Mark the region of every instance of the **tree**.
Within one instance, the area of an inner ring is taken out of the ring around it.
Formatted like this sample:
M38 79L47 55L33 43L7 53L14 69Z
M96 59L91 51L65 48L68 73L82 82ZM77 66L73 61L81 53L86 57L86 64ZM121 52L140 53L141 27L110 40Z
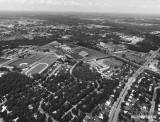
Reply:
M122 54L122 57L125 58L126 56L126 54Z
M36 80L40 79L41 77L42 76L38 73L36 73L32 75L33 79Z
M109 115L105 114L104 113L102 122L108 122L109 117L107 116Z
M0 71L3 71L10 72L10 69L9 69L5 67L0 67Z
M12 70L16 72L21 72L23 70L21 68L14 66Z
M4 55L3 54L1 50L0 52L0 56Z
M49 117L47 122L53 122L51 118Z

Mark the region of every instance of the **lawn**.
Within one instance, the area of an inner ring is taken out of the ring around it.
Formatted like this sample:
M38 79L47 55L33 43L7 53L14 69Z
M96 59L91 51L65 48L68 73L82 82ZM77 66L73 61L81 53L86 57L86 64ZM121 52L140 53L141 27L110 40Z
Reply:
M146 56L141 57L137 55L131 54L132 53L123 52L125 53L121 53L117 54L121 57L124 57L121 55L125 54L125 57L124 58L128 59L138 64L142 64L145 60L145 58Z
M0 58L0 64L2 64L10 60L11 59Z
M42 59L38 61L41 63L47 63L49 65L53 64L58 58L57 56L53 55L49 55L45 57Z
M23 59L19 59L16 61L9 64L11 66L18 66L22 63L28 63L28 65L30 65L43 58L44 58L44 56L37 54L33 54L35 55L31 55Z
M71 53L73 54L69 54L75 59L82 59L84 58L77 53Z
M103 59L103 63L106 65L111 66L118 66L119 67L123 65L124 63L123 62L112 57L110 58Z
M27 75L31 75L29 74L33 75L31 74L41 73L41 71L42 71L48 67L48 65L44 63L40 64L37 65L28 72L27 71Z

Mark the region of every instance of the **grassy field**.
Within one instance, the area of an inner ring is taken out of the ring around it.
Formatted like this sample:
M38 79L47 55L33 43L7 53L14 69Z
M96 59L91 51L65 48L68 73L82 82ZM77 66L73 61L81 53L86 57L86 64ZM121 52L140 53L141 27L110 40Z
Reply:
M70 54L73 58L78 59L82 59L84 58L77 53L73 53L71 54Z
M0 64L2 64L10 60L11 59L0 58Z
M47 63L49 65L53 64L58 58L54 55L49 55L45 57L42 59L38 61L41 63Z
M125 54L125 57L123 58L129 59L134 62L140 64L141 64L145 61L145 57L147 56L140 57L142 56L135 55L130 53L125 52L123 53L119 53L118 56L122 57L123 54Z
M124 63L123 62L112 57L110 58L103 59L103 63L106 65L113 66L119 66L119 67L123 65Z
M27 71L27 75L29 75L32 74L30 75L34 74L39 73L44 70L44 69L48 67L48 65L44 63L40 64L39 64L34 67L28 72Z
M28 65L30 65L39 60L43 58L44 58L44 56L37 54L33 54L35 55L31 55L23 59L19 59L16 61L9 64L11 66L18 66L22 63L28 63Z

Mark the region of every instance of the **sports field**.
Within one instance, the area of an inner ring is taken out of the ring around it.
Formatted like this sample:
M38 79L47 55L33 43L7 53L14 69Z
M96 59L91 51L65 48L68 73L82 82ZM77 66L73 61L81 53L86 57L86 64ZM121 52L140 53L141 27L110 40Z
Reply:
M44 56L39 54L33 54L35 55L31 55L23 59L19 59L14 62L13 62L8 65L13 66L17 66L17 67L22 63L28 63L26 64L30 65L43 58L44 58Z
M38 73L40 74L51 65L58 59L57 56L53 55L48 55L43 58L39 60L38 59L38 63L32 67L31 66L31 70L30 68L26 73L28 75L32 75Z
M112 57L108 58L107 58L99 60L96 62L102 65L114 66L118 66L119 67L123 65L124 63L123 62Z
M69 54L75 58L75 59L79 58L78 59L81 57L77 56L76 58L76 55L80 55L78 54L82 51L84 51L88 53L88 56L84 59L89 60L91 60L96 58L107 57L108 55L103 53L99 51L94 50L87 48L78 46L80 47L76 49L76 47L74 51L75 53L71 54ZM83 57L82 56L82 58L83 58Z
M47 63L49 65L53 64L58 58L56 57L58 56L53 55L49 55L45 57L42 59L38 61L41 63Z
M25 73L28 75L32 75L38 73L40 74L41 73L48 67L48 64L44 63L40 63L38 64L33 67L27 72Z
M0 64L2 64L10 60L11 59L0 58Z

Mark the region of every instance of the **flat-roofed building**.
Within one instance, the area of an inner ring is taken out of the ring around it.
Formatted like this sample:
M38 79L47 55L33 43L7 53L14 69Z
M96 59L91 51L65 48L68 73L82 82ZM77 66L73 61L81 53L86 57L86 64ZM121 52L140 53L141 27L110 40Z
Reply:
M82 51L78 54L83 57L87 57L89 54L87 52L83 51Z

